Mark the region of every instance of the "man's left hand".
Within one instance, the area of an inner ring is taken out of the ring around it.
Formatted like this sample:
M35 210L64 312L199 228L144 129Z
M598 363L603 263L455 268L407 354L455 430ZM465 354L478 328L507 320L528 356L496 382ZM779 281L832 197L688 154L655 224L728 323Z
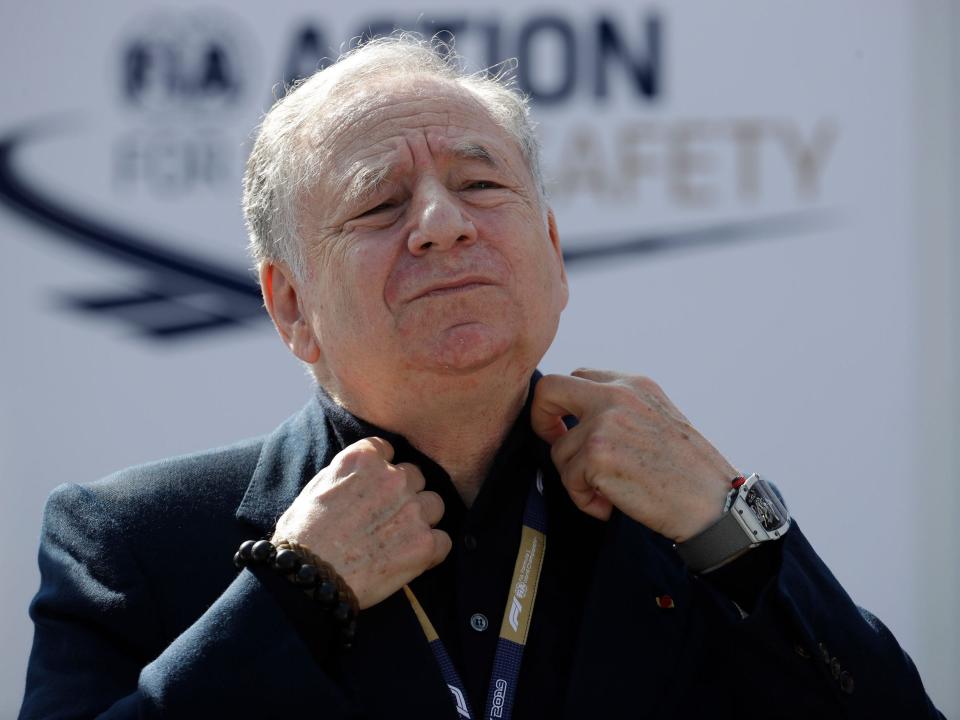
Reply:
M544 375L535 388L531 417L533 430L552 446L551 455L571 499L582 511L605 521L614 508L675 542L682 542L710 526L721 515L732 478L740 473L699 433L651 379L606 371L579 369L570 375ZM570 415L577 417L579 424L568 430L561 419Z

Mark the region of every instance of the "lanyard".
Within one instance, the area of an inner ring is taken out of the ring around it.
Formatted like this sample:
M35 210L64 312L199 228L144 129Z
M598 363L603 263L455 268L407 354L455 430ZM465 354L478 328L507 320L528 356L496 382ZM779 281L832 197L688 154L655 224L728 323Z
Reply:
M543 493L542 473L538 470L535 482L531 484L524 510L521 540L495 654L484 716L486 720L498 719L507 720L511 717L522 657L529 629L545 551L546 529L546 515ZM464 686L440 638L412 590L406 584L403 589L419 621L455 703L458 718L472 720L473 716L470 710Z

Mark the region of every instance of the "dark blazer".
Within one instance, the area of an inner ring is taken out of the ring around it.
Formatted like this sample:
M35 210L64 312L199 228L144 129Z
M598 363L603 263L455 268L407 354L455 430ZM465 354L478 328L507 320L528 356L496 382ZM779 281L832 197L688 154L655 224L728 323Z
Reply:
M361 614L354 652L344 656L329 651L327 629L309 601L283 579L233 569L231 556L242 540L266 536L306 482L341 449L328 446L323 411L315 400L269 436L217 450L130 469L88 486L64 485L54 490L46 507L40 553L41 587L29 610L36 627L21 718L249 717L274 718L453 718L452 701L416 620L400 593ZM785 538L781 566L747 619L706 581L689 575L666 539L617 514L607 524L591 586L581 627L554 630L579 633L578 649L565 695L570 718L938 718L913 665L881 622L855 606L794 525ZM675 606L662 609L654 598L669 594Z

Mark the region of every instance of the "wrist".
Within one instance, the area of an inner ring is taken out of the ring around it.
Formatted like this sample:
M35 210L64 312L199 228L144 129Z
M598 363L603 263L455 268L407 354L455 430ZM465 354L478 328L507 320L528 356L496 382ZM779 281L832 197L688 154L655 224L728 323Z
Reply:
M790 516L774 488L757 474L753 474L749 478L739 477L733 479L723 512L719 519L698 534L682 542L677 543L676 548L684 561L693 572L700 573L708 572L724 565L762 543L779 539L790 528Z
M285 578L314 602L316 606L333 620L339 629L340 643L345 650L351 647L355 632L358 609L357 599L352 590L333 568L304 547L292 541L280 540L273 542L266 540L255 541L249 540L241 544L234 557L234 565L239 569L246 567L266 570Z
M741 477L733 470L730 474L724 475L722 480L711 482L710 491L702 494L696 507L685 512L685 522L678 530L678 534L671 539L678 545L697 536L709 528L722 518L725 512L729 509L732 478Z

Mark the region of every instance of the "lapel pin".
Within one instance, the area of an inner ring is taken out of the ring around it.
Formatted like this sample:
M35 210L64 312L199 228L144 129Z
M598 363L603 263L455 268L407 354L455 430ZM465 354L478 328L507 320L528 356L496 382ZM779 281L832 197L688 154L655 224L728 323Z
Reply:
M662 609L671 609L675 608L675 604L673 598L669 595L660 595L655 598L658 607Z

